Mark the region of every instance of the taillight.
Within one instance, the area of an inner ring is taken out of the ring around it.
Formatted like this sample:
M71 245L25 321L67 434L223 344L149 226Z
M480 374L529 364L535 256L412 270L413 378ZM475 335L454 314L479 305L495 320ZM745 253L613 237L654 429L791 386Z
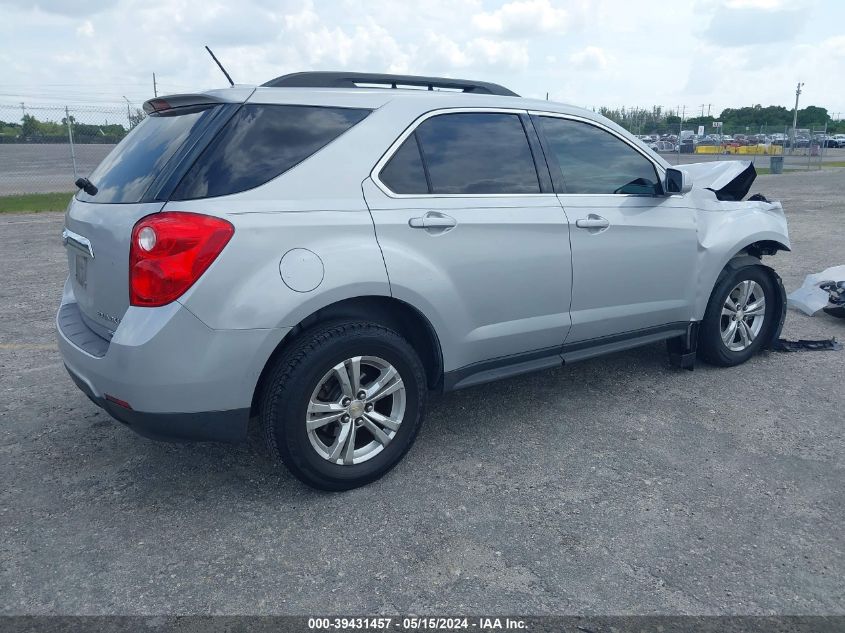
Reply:
M129 267L130 304L134 306L153 307L166 305L185 293L199 278L216 258L231 238L234 232L232 224L220 218L187 212L164 212L147 216L136 223L132 232Z

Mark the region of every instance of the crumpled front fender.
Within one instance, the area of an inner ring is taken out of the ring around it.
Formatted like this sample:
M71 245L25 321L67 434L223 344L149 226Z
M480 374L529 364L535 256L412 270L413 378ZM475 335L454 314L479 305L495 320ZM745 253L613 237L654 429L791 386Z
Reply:
M720 201L712 199L712 195L699 192L697 204L699 275L695 314L696 319L703 318L710 295L721 272L732 259L738 255L749 252L749 246L763 242L772 243L782 250L791 250L786 219L781 204L777 202L751 201Z

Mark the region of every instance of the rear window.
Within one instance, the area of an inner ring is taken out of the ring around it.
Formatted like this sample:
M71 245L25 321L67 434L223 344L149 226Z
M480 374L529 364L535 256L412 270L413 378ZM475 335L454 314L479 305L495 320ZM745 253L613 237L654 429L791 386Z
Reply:
M367 116L371 110L363 109L312 106L245 104L232 118L202 153L186 174L174 192L172 199L183 200L227 195L250 189L265 183L292 168L328 144Z
M514 113L459 113L439 115L426 120L417 128L416 133L434 194L519 194L540 192L539 181L528 140L519 116Z
M214 106L179 108L148 116L131 131L100 164L88 178L98 189L98 193L92 196L80 190L77 195L78 200L100 203L134 203L142 201L147 190L169 161L196 129L202 127L213 111Z

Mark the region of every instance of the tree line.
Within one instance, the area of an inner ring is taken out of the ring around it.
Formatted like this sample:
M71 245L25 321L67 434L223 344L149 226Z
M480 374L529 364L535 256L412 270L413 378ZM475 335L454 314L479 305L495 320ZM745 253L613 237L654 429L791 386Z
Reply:
M636 108L599 108L598 112L635 134L669 133L677 133L680 128L694 130L699 126L704 126L707 133L714 132L713 123L721 120L724 133L767 133L781 132L792 127L793 111L782 106L763 106L758 104L748 107L724 109L718 116L686 116L682 119L679 112L656 106L650 109ZM828 134L845 133L845 121L841 120L834 121L826 109L818 106L808 106L798 110L798 128L806 129L821 130L827 125Z
M0 120L0 143L63 143L68 142L68 127L72 131L74 143L86 144L95 143L116 144L136 125L144 118L144 113L136 108L135 112L129 112L128 125L117 123L87 124L81 123L72 115L63 118L59 121L40 120L31 114L24 114L20 121L7 122Z
M655 106L650 109L640 108L599 108L598 112L635 134L676 133L682 128L694 130L703 124L707 133L714 132L713 123L720 120L723 124L722 131L729 134L742 133L765 133L782 132L792 126L793 111L781 106L758 106L725 109L717 116L681 117L679 112ZM0 120L0 143L63 143L68 141L68 120L72 130L75 143L117 143L136 125L144 118L144 113L137 109L128 113L128 125L116 123L84 124L77 121L73 115L62 118L60 122L39 120L34 115L24 114L22 121L6 122ZM826 109L818 106L808 106L798 110L798 127L820 130L827 126L828 133L845 133L845 120L834 121Z

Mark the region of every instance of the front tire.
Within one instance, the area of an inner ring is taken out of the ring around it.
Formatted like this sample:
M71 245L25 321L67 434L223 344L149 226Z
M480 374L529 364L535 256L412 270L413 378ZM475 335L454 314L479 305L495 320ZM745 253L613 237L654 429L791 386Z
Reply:
M701 325L698 344L698 356L704 361L717 366L729 367L743 363L759 351L771 337L772 329L776 324L777 290L769 270L761 264L744 266L731 271L721 277L712 294Z
M348 490L374 481L392 469L412 446L423 420L427 393L423 367L413 348L396 332L380 325L355 321L322 325L301 334L297 341L280 356L269 376L260 405L260 416L271 455L281 460L298 479L315 488L331 491Z

